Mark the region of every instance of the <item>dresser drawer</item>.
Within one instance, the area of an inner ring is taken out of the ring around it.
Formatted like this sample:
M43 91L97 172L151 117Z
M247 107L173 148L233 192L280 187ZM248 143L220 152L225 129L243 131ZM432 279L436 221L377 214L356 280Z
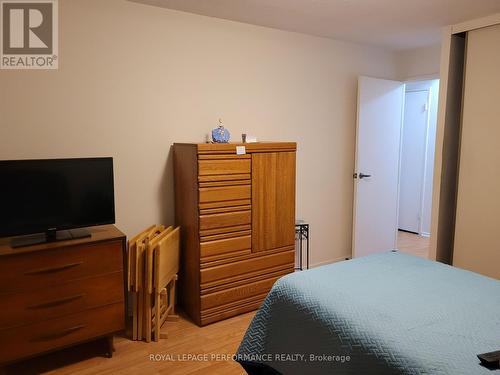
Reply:
M201 310L209 310L221 306L225 306L229 307L232 303L240 301L240 300L263 294L267 294L276 281L283 275L280 276L269 278L239 286L230 288L217 292L204 295L201 298Z
M223 186L217 187L208 187L199 189L199 201L201 204L211 202L218 202L251 199L251 185L248 184L246 185Z
M205 242L200 242L200 253L202 261L210 259L220 258L224 256L229 256L233 253L238 252L238 254L247 249L249 254L251 251L251 235L229 238L228 238Z
M220 159L198 160L198 173L200 177L203 176L224 175L233 174L250 174L251 168L251 160L248 158L244 158L240 159Z
M257 310L262 304L267 294L263 294L249 298L240 300L232 306L227 306L214 312L207 310L201 311L200 316L200 323L202 326L248 312Z
M203 231L212 229L228 227L234 227L249 224L251 223L251 210L243 210L245 211L240 211L224 213L205 215L200 215L199 220L200 231L204 236Z
M220 201L216 202L212 202L200 203L198 207L200 211L200 214L204 214L204 211L209 210L218 210L226 208L232 208L230 209L238 208L238 209L246 206L251 207L251 199L237 199L239 200Z
M115 272L123 270L122 251L122 241L113 241L100 244L59 248L36 253L27 253L2 257L0 264L0 293L19 291L27 291L39 288L50 287L81 278Z
M211 287L218 284L222 284L260 274L265 274L270 269L275 269L281 266L285 269L293 267L295 256L295 251L293 250L273 254L239 261L231 263L203 269L200 271L202 288Z
M123 285L123 273L119 271L114 273L101 276L82 279L43 289L34 288L30 291L18 293L10 293L0 294L0 316L0 329L28 324L73 313L84 310L114 303L123 302L124 298Z
M17 328L0 330L0 363L12 361L20 358L58 348L71 344L110 334L124 329L124 303L118 303L103 307L80 312L80 313L69 315L62 318L52 319Z

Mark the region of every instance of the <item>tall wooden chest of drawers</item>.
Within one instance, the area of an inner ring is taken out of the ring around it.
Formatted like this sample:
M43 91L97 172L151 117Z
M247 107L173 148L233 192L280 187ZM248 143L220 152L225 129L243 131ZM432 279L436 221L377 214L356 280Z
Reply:
M108 337L112 340L113 333L123 330L125 326L125 317L123 259L125 236L112 225L89 228L92 237L67 241L53 242L14 249L9 246L9 239L0 239L0 365L27 357L98 338Z
M174 144L175 202L176 222L182 229L181 271L179 278L179 301L183 308L199 326L257 309L277 279L294 270L295 212L295 168L296 144L292 142L271 143L227 144ZM245 154L237 154L236 146L245 146Z

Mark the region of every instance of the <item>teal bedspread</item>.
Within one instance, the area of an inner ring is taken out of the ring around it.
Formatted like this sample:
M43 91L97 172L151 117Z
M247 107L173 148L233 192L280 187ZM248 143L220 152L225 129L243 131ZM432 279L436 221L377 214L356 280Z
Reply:
M453 375L498 374L500 370L492 371L481 366L475 355L500 349L500 281L439 263L396 252L388 252L333 264L285 276L277 281L251 323L237 352L237 359L251 373L268 373L271 368L283 374L447 374ZM256 371L258 364L266 365Z

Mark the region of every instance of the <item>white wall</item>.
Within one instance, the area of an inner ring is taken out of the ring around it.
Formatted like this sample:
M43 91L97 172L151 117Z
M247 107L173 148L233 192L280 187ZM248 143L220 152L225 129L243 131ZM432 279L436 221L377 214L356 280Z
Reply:
M420 48L404 50L397 53L398 67L398 77L402 80L410 80L414 78L423 78L421 77L435 78L439 75L440 65L440 58L441 44L432 46Z
M379 49L168 10L121 0L60 0L60 68L56 71L0 71L0 159L105 156L114 156L117 224L129 236L154 222L173 223L173 179L170 146L173 142L200 142L221 116L236 140L243 131L254 134L263 140L289 140L298 142L297 175L297 216L311 223L311 264L318 264L349 256L351 249L354 149L356 102L356 82L358 74L393 79L399 77L396 54Z

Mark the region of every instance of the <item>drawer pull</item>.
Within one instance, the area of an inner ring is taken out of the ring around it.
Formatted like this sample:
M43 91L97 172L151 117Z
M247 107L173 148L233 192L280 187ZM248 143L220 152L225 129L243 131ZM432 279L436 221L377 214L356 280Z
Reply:
M63 337L80 330L86 327L85 325L76 325L78 326L71 327L59 332L49 334L37 337L30 340L31 342L35 342L46 341L55 339Z
M40 309L53 307L67 303L71 302L78 299L82 298L86 294L80 294L72 296L71 296L52 301L34 305L31 305L26 308L30 309Z
M32 275L43 274L59 272L65 270L81 265L84 262L74 262L76 263L72 263L60 266L55 267L51 267L34 270L25 272L24 275Z

